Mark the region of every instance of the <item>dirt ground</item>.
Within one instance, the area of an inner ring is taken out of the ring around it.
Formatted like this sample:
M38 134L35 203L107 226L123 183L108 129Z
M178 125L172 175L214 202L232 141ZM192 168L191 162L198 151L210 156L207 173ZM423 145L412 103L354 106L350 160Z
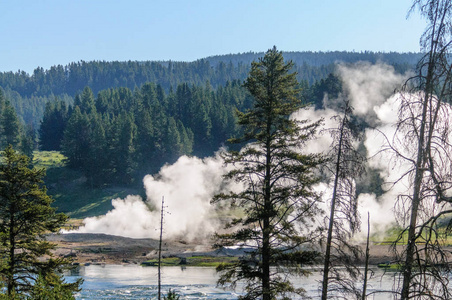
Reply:
M61 256L72 257L74 262L78 264L129 264L133 263L138 264L147 260L158 257L158 241L150 239L137 239L101 234L88 234L72 233L70 234L61 234L48 236L48 240L57 244L55 254ZM210 245L197 241L186 241L182 239L168 241L164 241L162 247L162 254L164 257L173 256L185 257L195 255L226 255L221 252L214 252ZM376 264L389 262L393 260L393 255L390 250L388 245L371 245L370 250L370 263L374 265Z

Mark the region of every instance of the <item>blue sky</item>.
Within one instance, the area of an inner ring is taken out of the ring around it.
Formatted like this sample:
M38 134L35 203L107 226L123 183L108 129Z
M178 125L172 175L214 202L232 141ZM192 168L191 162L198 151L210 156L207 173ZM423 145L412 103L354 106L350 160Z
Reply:
M333 51L337 50L358 51L382 51L419 52L419 38L425 27L425 22L416 14L406 17L412 1L406 0L223 0L80 0L0 0L0 71L12 71L23 70L30 73L38 66L48 69L52 65L64 65L75 61L108 60L160 60L191 61L208 56L252 51L259 52L265 51L275 45L282 51Z

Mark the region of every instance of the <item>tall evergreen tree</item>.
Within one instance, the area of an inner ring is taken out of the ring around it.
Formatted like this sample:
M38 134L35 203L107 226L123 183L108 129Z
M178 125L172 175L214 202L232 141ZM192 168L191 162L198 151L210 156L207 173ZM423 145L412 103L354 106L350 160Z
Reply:
M136 126L132 117L130 114L124 113L115 119L112 124L110 136L111 138L109 142L110 152L110 157L109 158L116 183L123 184L130 184L133 180L133 174L136 169L135 160L135 152Z
M96 112L96 109L94 97L92 90L87 86L86 86L83 91L81 97L81 101L80 108L82 113L90 114Z
M317 205L319 198L312 188L318 180L313 171L323 161L319 155L304 153L304 143L314 135L319 122L298 121L291 119L290 115L301 108L302 104L298 97L296 74L289 72L293 66L292 62L284 63L282 54L275 47L267 52L264 57L253 63L249 75L244 85L253 97L254 101L253 107L246 112L239 114L239 123L244 129L243 137L232 140L239 143L250 142L239 152L231 151L225 155L225 162L235 167L226 177L245 184L243 191L217 195L214 201L230 200L242 207L245 213L244 217L233 221L242 227L230 234L220 235L220 244L227 245L241 244L253 248L249 252L249 257L231 265L223 265L218 268L222 273L219 281L220 285L230 284L235 285L237 281L246 281L246 295L239 299L258 299L269 300L279 298L290 299L290 293L303 294L303 289L295 289L287 277L287 273L303 273L298 264L312 261L312 252L302 250L300 246L310 241L315 237L305 225L307 220L318 212ZM271 272L272 265L275 269Z
M60 258L54 258L50 251L56 246L45 240L45 234L58 231L68 218L63 214L56 214L55 209L51 207L52 199L46 194L46 190L41 183L44 175L44 170L29 169L29 159L25 156L17 154L10 145L3 153L4 159L0 165L0 220L0 251L2 263L0 265L0 280L6 285L6 292L9 298L30 296L37 279L41 274L45 279L52 274L61 279L61 275L57 275L69 262ZM74 292L78 289L80 281L73 284L65 284L60 280L63 289ZM50 257L45 260L45 256Z
M89 137L90 133L90 126L89 121L86 114L82 114L79 107L77 105L68 121L67 125L64 132L64 135L61 147L63 153L68 159L68 165L73 168L82 170L86 165L86 159L88 155L87 151L89 148L90 141Z
M36 148L36 133L34 129L31 125L27 125L24 129L21 135L20 140L20 152L25 155L29 157L32 161L33 159L33 152Z
M156 140L156 136L154 132L154 125L151 118L149 111L139 111L137 117L137 127L136 150L136 160L139 167L138 174L141 177L145 175L150 173L158 168L156 165L155 158L157 154Z
M105 154L107 149L106 146L106 142L105 131L99 115L95 114L91 114L89 121L90 123L89 138L88 136L89 142L88 141L89 148L85 149L87 153L86 162L84 169L84 172L91 187L97 187L102 185L105 181L104 175L109 171L106 167L108 164Z
M40 149L42 150L53 151L51 150L59 151L61 148L61 143L63 139L68 116L68 110L66 102L56 99L51 102L47 102L43 118L41 121L41 125L39 129L39 141Z
M20 142L20 137L21 125L18 118L14 108L7 100L5 106L5 107L2 113L1 118L1 123L3 131L4 142L3 147L10 145L14 147L18 146Z

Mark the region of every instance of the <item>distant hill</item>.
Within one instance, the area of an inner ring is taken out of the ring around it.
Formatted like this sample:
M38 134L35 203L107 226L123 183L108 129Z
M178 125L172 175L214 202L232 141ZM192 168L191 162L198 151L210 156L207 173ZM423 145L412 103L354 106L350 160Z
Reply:
M147 82L153 82L160 85L167 91L181 83L187 83L196 85L205 84L208 80L214 88L234 79L243 80L247 76L251 62L263 56L264 53L247 52L248 53L213 56L191 62L128 61L122 62L93 61L89 62L81 61L72 63L65 66L54 66L47 70L39 67L34 70L33 74L22 72L0 72L0 88L17 92L21 97L59 95L65 94L73 96L87 85L96 93L101 90L114 87L126 87L133 89ZM351 63L359 61L367 61L373 63L380 61L394 66L397 70L404 71L414 66L422 55L418 53L346 52L335 51L333 52L288 52L284 53L285 58L293 61L296 65L296 70L299 74L299 81L304 80L311 84L325 77L334 70L334 64L338 62Z

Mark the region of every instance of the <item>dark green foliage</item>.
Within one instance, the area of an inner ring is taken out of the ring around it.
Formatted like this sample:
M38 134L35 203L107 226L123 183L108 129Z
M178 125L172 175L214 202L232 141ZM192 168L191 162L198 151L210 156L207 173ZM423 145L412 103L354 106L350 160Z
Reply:
M99 115L94 114L90 116L89 125L90 127L88 141L89 146L86 150L86 164L83 169L85 172L89 185L92 187L97 186L95 187L101 186L105 181L104 177L106 172L105 167L107 165L108 161L105 156L107 148L107 144L105 132L102 121Z
M25 156L17 154L10 145L3 153L3 160L0 166L0 217L2 221L0 225L0 251L1 263L0 267L1 281L5 284L7 295L21 297L33 294L33 288L39 275L43 276L45 282L50 283L47 279L51 277L59 280L62 284L61 288L71 293L77 289L80 282L73 285L64 285L61 278L56 273L67 267L69 261L59 258L53 258L51 252L55 245L45 240L45 234L58 231L68 218L63 214L55 214L55 208L51 207L52 199L46 194L46 189L42 184L44 169L38 170L29 168L29 159ZM46 256L51 258L42 259Z
M304 93L305 100L314 105L316 109L324 109L325 105L324 101L330 99L337 99L339 95L342 91L342 84L337 76L330 73L327 78L322 79L314 84L308 89Z
M54 150L59 151L61 147L61 143L63 139L64 130L68 119L68 110L67 106L65 102L57 99L53 101L47 102L43 118L41 121L39 132L40 137L39 142L40 148L41 150L50 151Z
M20 140L20 135L21 125L14 109L8 101L7 101L2 112L1 118L1 122L2 134L4 140L3 142L3 146L7 145L11 145L14 147L18 147Z
M144 175L155 172L165 163L173 163L182 155L192 154L203 157L210 155L221 147L230 136L239 132L234 123L236 119L234 115L237 108L243 109L248 104L245 91L236 80L215 92L208 83L203 87L184 84L178 86L175 93L171 91L166 95L160 85L148 83L133 92L126 88L109 89L100 92L94 101L90 89L86 88L82 94L75 96L74 107L68 110L61 100L48 103L40 132L42 137L41 146L53 149L59 146L57 137L62 131L61 147L62 153L68 157L68 167L83 171L91 188L109 184L127 185L140 181Z
M87 115L92 114L96 112L96 109L94 100L94 96L90 88L88 86L84 88L82 93L80 97L80 104L81 112L84 113L89 114Z
M33 151L36 147L36 135L32 125L24 126L20 121L16 113L15 108L11 105L10 101L6 99L2 89L0 87L0 147L4 148L9 145L15 147L23 153L32 158Z
M87 115L81 113L79 106L76 106L74 110L67 123L67 125L64 131L64 135L61 147L63 154L68 157L68 163L70 167L77 169L83 169L86 165L86 160L88 153L90 138L90 123Z
M122 184L127 184L133 182L133 173L135 169L135 164L134 159L135 151L134 147L136 135L136 126L132 116L128 114L122 114L113 121L111 129L111 135L109 139L109 149L111 170L114 175L114 182Z
M62 277L62 276L53 272L45 275L39 274L35 284L33 287L30 298L34 300L75 300L74 293L80 290L80 280L73 283L66 283Z
M29 125L24 128L22 133L20 137L20 146L19 148L21 153L27 156L32 160L33 158L33 151L37 148L37 144L36 133L34 129L31 125Z
M224 155L226 163L233 165L234 169L227 174L226 178L245 184L244 191L217 195L213 201L228 200L244 209L245 213L244 217L234 221L235 225L242 225L232 233L218 236L220 245L249 244L254 250L249 250L249 256L235 264L223 265L219 269L222 273L219 281L220 285L234 285L239 281L245 281L245 295L239 299L290 299L291 294L304 294L303 289L295 289L287 278L287 274L304 274L299 264L309 262L305 258L312 257L311 252L305 254L301 246L313 241L317 235L306 224L319 210L317 206L320 197L311 189L318 180L313 171L323 161L319 155L303 153L304 143L315 134L319 122L297 121L288 117L302 107L295 73L289 73L293 66L291 63L284 63L282 54L274 48L267 52L265 56L252 64L251 71L244 85L253 97L253 108L238 114L239 124L243 129L243 136L232 140L237 143L249 142L241 151L231 151ZM272 266L276 269L269 271Z

